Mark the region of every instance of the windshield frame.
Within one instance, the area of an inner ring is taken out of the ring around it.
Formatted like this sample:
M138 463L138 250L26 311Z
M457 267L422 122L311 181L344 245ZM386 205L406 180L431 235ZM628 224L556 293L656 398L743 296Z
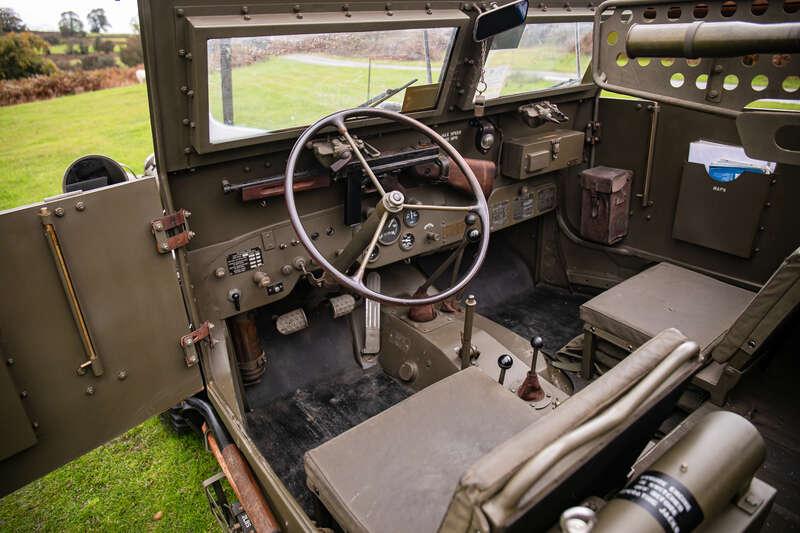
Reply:
M533 99L541 99L559 95L578 93L597 89L592 78L592 64L590 60L586 70L580 82L574 85L541 89L487 99L485 103L486 108L512 103L524 102ZM538 8L530 7L524 25L540 24L594 22L594 10L587 7L574 7L569 10L562 8Z
M210 39L327 33L452 27L457 30L442 72L436 108L408 113L412 118L422 118L440 115L445 111L457 61L453 61L469 33L466 28L470 21L467 15L456 9L446 10L396 10L389 17L386 11L352 11L348 17L345 12L313 12L300 15L288 14L253 15L249 17L237 16L192 16L188 18L192 57L191 80L193 121L192 128L192 146L200 154L214 152L275 141L296 138L308 125L278 130L247 138L211 143L209 133L209 99L208 82L209 78L207 44ZM355 126L382 122L378 119L353 121Z

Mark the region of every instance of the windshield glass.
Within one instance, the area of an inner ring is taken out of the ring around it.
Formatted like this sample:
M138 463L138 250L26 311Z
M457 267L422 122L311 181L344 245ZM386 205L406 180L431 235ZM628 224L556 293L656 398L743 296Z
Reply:
M579 84L590 63L592 44L592 22L568 22L566 23L533 23L507 31L495 37L485 63L485 76L486 88L484 95L487 99Z
M342 33L264 36L249 38L208 39L209 138L211 143L219 143L307 125L333 112L362 105L374 105L400 111L414 111L435 108L440 86L457 28L434 28Z

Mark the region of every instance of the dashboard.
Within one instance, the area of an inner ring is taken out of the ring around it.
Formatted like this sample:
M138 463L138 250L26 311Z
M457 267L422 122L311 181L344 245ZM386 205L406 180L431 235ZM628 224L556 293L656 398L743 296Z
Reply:
M203 303L207 311L221 317L227 317L278 301L290 293L303 275L303 269L314 270L313 265L290 223L285 221L260 228L230 240L189 252L194 288L209 297ZM368 270L452 247L462 240L466 228L463 212L407 209L390 219L380 237L378 246L369 259ZM532 219L553 210L557 204L557 189L555 181L548 177L535 177L522 180L499 180L488 200L492 232ZM344 225L344 206L337 206L304 214L302 221L316 247L327 258L332 259L350 240L359 227ZM464 204L464 196L446 185L425 185L406 190L410 203Z

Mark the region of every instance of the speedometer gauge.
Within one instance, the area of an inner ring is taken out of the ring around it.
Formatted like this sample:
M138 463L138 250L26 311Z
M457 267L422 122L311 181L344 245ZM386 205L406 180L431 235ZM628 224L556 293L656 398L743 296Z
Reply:
M378 239L379 243L385 246L393 244L399 237L400 233L400 220L395 216L391 216L388 220L385 225L383 230Z
M420 219L420 215L419 211L412 209L407 209L404 214L404 221L407 227L412 227L416 226Z

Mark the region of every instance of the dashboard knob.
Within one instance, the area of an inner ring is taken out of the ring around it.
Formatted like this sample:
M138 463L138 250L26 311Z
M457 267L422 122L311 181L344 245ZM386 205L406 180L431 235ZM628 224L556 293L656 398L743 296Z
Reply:
M474 213L470 212L465 216L464 220L465 224L469 227L475 225L478 220L478 216Z
M544 342L543 341L542 337L538 336L536 336L531 339L531 346L536 350L541 350L543 347Z
M253 275L253 282L260 288L265 288L271 283L271 278L265 273L260 271L256 271Z
M479 241L481 236L481 232L477 228L473 228L468 231L466 236L467 236L468 241L472 243L475 243Z

